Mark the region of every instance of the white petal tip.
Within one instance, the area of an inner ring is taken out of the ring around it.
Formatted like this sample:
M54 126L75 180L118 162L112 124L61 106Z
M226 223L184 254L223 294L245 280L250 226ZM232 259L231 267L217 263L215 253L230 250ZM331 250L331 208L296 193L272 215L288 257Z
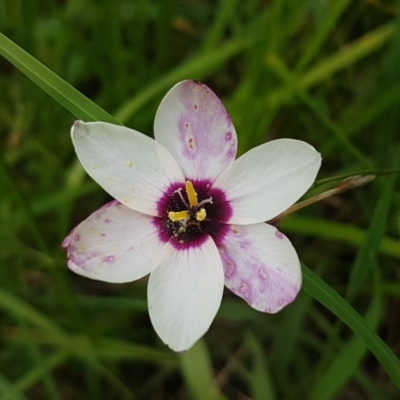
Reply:
M73 124L71 128L71 136L73 137L77 130L78 130L82 127L81 126L84 122L80 120L76 120Z
M71 235L68 235L63 241L61 244L61 247L64 248L68 248L70 246L71 240Z
M184 350L176 350L170 347L172 350L180 354L182 354L186 353L188 349Z

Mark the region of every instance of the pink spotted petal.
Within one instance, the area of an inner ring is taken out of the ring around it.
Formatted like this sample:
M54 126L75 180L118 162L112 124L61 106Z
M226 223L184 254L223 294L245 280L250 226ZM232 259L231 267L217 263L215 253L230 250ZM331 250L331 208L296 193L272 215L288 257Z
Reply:
M262 223L247 226L237 225L230 226L229 232L218 246L224 268L225 280L225 285L234 293L245 300L249 305L257 310L269 313L276 313L295 299L301 287L302 278L300 264L296 252L288 239L274 227L267 224Z
M155 139L165 147L173 156L181 168L187 180L207 180L214 181L219 174L232 163L236 156L237 144L236 132L227 111L217 96L206 85L190 80L179 83L170 90L164 98L160 105L155 118Z
M152 217L137 212L117 202L113 201L95 212L88 218L75 228L64 241L62 246L66 248L68 259L68 265L71 270L79 274L93 279L110 282L119 283L134 281L148 274L160 264L165 243L159 242L157 230L152 221Z
M224 284L223 270L220 257L214 241L210 238L199 247L193 246L185 250L177 250L171 246L162 263L150 276L148 290L149 313L153 325L160 338L172 349L180 352L188 349L207 331L219 308L222 297Z
M85 123L81 121L76 121L71 132L73 141L77 155L87 173L113 197L130 208L153 216L157 216L157 202L170 185L178 182L182 182L184 178L180 169L166 149L154 140L136 131L124 127L101 122Z

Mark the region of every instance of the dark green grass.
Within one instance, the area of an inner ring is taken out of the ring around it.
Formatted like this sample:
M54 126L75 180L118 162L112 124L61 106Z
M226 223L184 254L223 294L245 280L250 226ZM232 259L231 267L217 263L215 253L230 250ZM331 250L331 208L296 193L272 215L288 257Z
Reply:
M380 175L381 170L400 166L400 7L396 1L222 0L218 1L78 0L0 0L0 31L79 91L75 91L35 65L21 62L12 45L1 38L0 81L0 399L193 399L395 399L399 397L400 299L400 193L396 174ZM147 313L146 279L122 286L91 281L68 272L60 244L71 229L109 199L105 193L85 175L75 156L69 134L74 118L116 120L151 136L154 115L162 96L177 82L188 77L206 82L223 100L237 128L240 154L268 140L283 136L308 141L322 153L323 161L319 179L365 170L376 172L377 178L368 185L325 200L284 219L280 228L291 238L304 265L304 290L293 304L277 315L264 315L253 310L227 291L221 309L209 332L193 349L182 355L174 354L159 341L151 326ZM93 101L91 105L81 93Z

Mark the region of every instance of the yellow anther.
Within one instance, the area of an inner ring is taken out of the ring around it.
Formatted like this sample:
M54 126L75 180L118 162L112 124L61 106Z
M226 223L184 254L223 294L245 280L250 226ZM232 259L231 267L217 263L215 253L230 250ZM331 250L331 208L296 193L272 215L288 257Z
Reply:
M192 183L190 181L186 181L185 186L186 184L186 190L189 202L190 207L194 207L198 205L197 193L196 192L194 188Z
M201 222L202 221L206 218L206 210L203 208L201 208L198 212L197 210L196 217L197 221Z
M189 218L189 212L185 210L184 211L174 212L172 211L168 213L168 216L171 221L180 221L185 220Z

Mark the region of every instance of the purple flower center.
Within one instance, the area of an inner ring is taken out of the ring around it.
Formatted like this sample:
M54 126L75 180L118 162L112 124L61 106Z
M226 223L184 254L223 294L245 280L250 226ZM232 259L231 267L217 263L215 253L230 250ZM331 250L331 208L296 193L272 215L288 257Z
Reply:
M170 186L158 203L158 217L153 218L158 230L160 239L164 242L169 242L177 249L183 249L200 246L210 236L218 243L227 231L227 224L232 214L232 210L223 191L217 188L213 188L211 182L205 180L195 182L177 183Z

